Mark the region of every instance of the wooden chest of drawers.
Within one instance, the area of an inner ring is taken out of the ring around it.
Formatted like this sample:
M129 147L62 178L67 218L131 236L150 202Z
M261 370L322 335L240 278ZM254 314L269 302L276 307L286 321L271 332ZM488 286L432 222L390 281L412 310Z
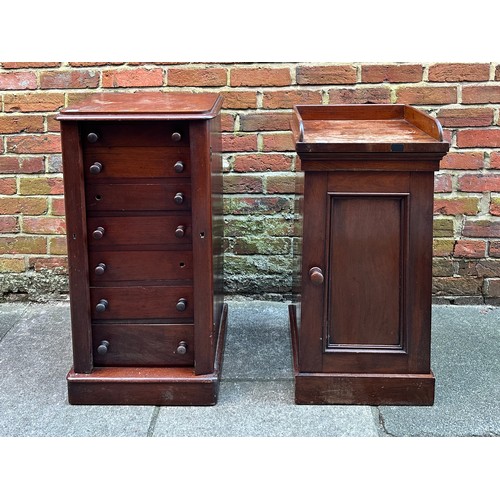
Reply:
M227 313L222 294L222 181L220 127L221 97L216 94L158 93L129 94L113 93L100 94L60 113L64 173L74 365L67 376L70 404L211 405L217 401Z
M431 405L434 399L434 378L430 366L433 192L434 173L450 145L443 141L440 124L428 115L405 105L334 105L330 106L295 106L294 135L303 173L299 213L301 244L297 245L296 303L290 307L290 314L295 366L295 402L303 404L400 404Z

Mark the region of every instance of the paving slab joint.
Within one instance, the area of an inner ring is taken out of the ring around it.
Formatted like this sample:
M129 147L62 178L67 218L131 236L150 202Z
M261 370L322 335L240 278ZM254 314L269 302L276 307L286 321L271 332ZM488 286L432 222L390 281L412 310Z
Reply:
M379 407L372 407L372 413L374 417L375 421L375 425L376 425L378 430L379 436L384 437L396 437L396 436L388 431L386 427L384 418L381 412Z

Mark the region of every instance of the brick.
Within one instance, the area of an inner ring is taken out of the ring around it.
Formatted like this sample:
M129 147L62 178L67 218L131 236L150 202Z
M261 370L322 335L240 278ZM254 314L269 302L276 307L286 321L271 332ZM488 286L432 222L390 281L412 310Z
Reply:
M234 168L234 172L257 172L280 171L290 171L292 166L292 157L281 154L251 154L249 155L238 155L235 157Z
M491 297L500 297L500 278L492 278L494 279L489 279L485 280L485 285L484 287L486 296Z
M432 276L453 276L455 273L455 268L453 260L449 258L434 258L432 265Z
M5 195L11 195L16 193L17 189L16 181L15 177L8 177L6 178L0 178L0 194Z
M60 93L40 93L10 94L4 95L4 112L33 112L56 111L64 106L65 100L64 94Z
M43 116L37 115L4 115L0 117L0 133L9 134L27 132L44 132Z
M349 65L299 65L296 70L296 80L298 85L325 85L348 84L352 84L356 83L357 77L356 67Z
M294 175L270 175L266 177L266 192L269 194L276 194L295 193L296 187L296 180Z
M470 129L465 130L457 130L457 147L461 148L476 147L500 147L500 129Z
M433 239L433 255L437 257L450 256L452 255L454 247L454 243L455 243L453 239Z
M453 82L476 81L485 81L489 80L489 64L484 64L440 63L430 65L428 80L435 82Z
M59 134L46 133L48 134L34 135L28 134L17 136L7 137L7 151L12 153L23 154L48 153L56 153L61 152L61 140Z
M491 152L490 159L490 168L495 169L500 169L500 152Z
M434 192L439 193L452 192L452 176L448 174L438 174L440 175L435 175L434 180Z
M0 73L0 90L32 90L37 88L37 83L36 74L31 71L14 71L12 72Z
M489 210L490 214L496 216L500 216L500 196L492 196L490 202L490 206Z
M361 81L364 83L380 83L385 82L394 83L398 83L409 82L407 83L419 82L422 80L423 68L421 64L400 64L396 65L392 64L388 65L376 64L374 65L363 65L361 69Z
M329 92L329 104L354 104L377 103L391 103L390 88L385 86L383 87L365 87L342 89L331 89Z
M243 151L251 152L253 151L257 151L257 135L255 134L235 135L237 134L222 134L222 152Z
M194 86L210 87L225 86L227 82L227 70L223 68L171 68L167 70L167 86L179 86L183 87Z
M253 113L245 114L240 116L240 131L290 131L290 122L292 118L292 113L286 112L261 112L259 113Z
M123 62L69 62L69 65L73 67L85 67L102 66L121 65L125 63Z
M440 169L461 170L477 170L484 167L484 153L480 152L451 152L446 155L440 163Z
M22 257L7 258L3 257L4 258L0 258L0 273L23 273L26 269L24 258Z
M266 133L262 134L263 146L263 151L267 152L290 151L295 151L295 143L291 132L286 132L284 133Z
M62 217L37 217L23 216L23 232L29 234L65 234L65 219Z
M224 193L263 193L263 182L261 176L253 175L238 175L230 174L225 176L224 177Z
M481 258L482 259L476 259L461 261L459 264L458 274L465 276L475 276L483 278L487 277L496 277L500 276L500 260L495 259L493 260Z
M234 254L246 255L244 254L250 255L254 254L263 255L270 255L289 254L291 249L291 238L270 238L266 236L249 236L247 237L237 238L233 250Z
M457 241L454 250L454 256L462 258L481 258L485 256L486 250L486 242L482 240L469 240L463 239Z
M493 109L487 108L466 108L462 107L457 109L440 109L437 115L437 117L443 127L448 127L452 128L457 127L475 127L488 126L492 124L494 116L493 113Z
M253 109L257 108L257 95L256 91L223 91L219 93L224 97L223 105L223 109Z
M64 190L63 181L62 177L28 177L24 178L20 178L20 185L19 192L23 195L46 195L51 194L58 195L63 194Z
M163 84L163 72L161 68L152 69L140 68L135 69L119 69L107 70L102 72L102 87L106 88L129 87L152 87L156 86L161 87Z
M56 154L54 155L49 155L47 158L48 167L47 170L48 173L60 173L63 171L62 164L62 155L60 154Z
M53 197L52 199L51 197L51 205L50 214L56 216L64 216L65 214L65 210L64 199L63 197L59 198L57 198Z
M0 233L15 233L19 232L19 228L18 217L10 216L0 216Z
M500 174L464 174L458 177L458 190L466 192L479 192L500 191Z
M99 72L92 70L65 70L61 71L42 71L40 74L40 89L54 89L77 88L97 88L99 84Z
M47 213L48 204L46 198L39 197L13 196L7 196L3 197L0 197L0 214L9 215L23 214L28 215L38 215Z
M293 236L294 232L294 224L292 219L286 219L280 215L278 217L266 216L262 216L256 217L252 216L248 217L245 216L241 217L237 216L232 218L227 218L225 222L224 231L226 237L245 236L255 234L262 234L268 236Z
M55 271L60 270L61 274L66 272L68 268L68 262L66 257L30 257L28 260L28 265L30 269L34 269L36 271L50 270Z
M272 86L276 87L283 86L287 86L291 85L291 77L289 68L277 68L261 67L241 68L232 68L230 72L230 85L234 87L257 86Z
M234 132L235 122L236 118L234 114L228 113L221 113L221 130L224 132Z
M32 68L56 67L60 66L62 62L1 62L1 66L6 69Z
M489 251L489 256L491 257L495 257L499 258L500 256L500 241L492 241L490 242Z
M280 90L276 91L268 90L263 91L263 109L276 109L285 108L290 109L297 104L321 104L322 100L321 92L312 90Z
M266 214L291 213L293 212L293 202L290 198L275 196L273 197L265 196L255 197L229 197L224 199L224 214L242 215L257 214L262 215Z
M477 104L500 103L500 85L485 85L481 86L464 86L462 90L462 103L467 104Z
M7 254L16 254L20 255L27 254L45 254L47 246L46 237L42 236L0 236L0 246L2 249L2 253Z
M452 237L454 234L454 226L453 219L447 218L434 218L433 223L433 235L435 238L444 237Z
M55 236L53 237L49 237L48 246L49 254L54 255L67 255L67 241L65 236Z
M434 214L449 215L458 215L462 214L467 215L474 215L478 214L480 197L468 198L434 198Z
M479 238L500 238L500 220L466 220L462 232L463 236Z
M57 114L47 114L46 117L47 128L46 131L49 132L55 132L60 133L60 123L56 118Z
M403 86L396 89L397 102L401 103L417 105L434 104L449 104L457 102L457 91L456 87L424 86L413 86L409 87Z
M468 296L481 295L482 282L483 280L479 278L469 277L435 277L433 279L432 294L439 296L445 296L449 295L454 296Z
M9 173L18 174L22 173L26 174L33 173L42 173L44 169L43 157L16 157L0 156L0 173Z

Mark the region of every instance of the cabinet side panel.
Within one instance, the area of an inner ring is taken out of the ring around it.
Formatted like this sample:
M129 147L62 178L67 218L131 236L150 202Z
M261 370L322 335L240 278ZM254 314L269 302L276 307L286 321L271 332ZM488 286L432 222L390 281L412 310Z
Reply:
M74 369L75 373L90 373L92 369L92 342L90 318L90 302L88 280L87 233L84 179L84 168L79 133L79 128L76 122L62 122L61 127L64 191L67 233L67 242L69 267L70 301L73 348Z

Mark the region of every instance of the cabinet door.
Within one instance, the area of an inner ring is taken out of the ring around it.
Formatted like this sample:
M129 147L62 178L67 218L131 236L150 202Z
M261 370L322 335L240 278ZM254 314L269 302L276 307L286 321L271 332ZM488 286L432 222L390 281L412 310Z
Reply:
M429 329L430 290L413 290L429 280L432 234L422 221L426 222L432 232L432 193L425 192L429 183L422 175L402 172L394 173L372 173L338 172L325 174L314 173L310 183L306 182L304 217L302 318L299 357L302 370L342 373L406 373L427 370L429 364L428 349L423 340ZM307 194L308 187L315 197L309 205ZM314 223L314 234L305 228L308 223ZM426 200L430 193L431 205Z

